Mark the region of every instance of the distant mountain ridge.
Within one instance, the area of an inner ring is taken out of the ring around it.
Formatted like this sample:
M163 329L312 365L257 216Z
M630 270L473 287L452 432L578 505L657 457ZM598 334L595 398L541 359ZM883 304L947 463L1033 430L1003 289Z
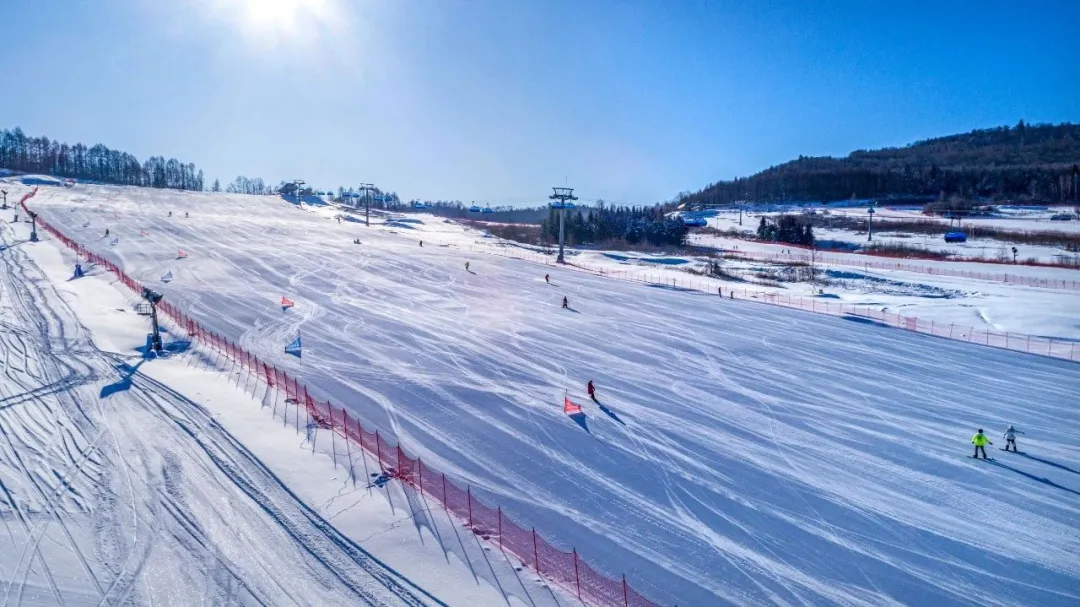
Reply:
M722 204L745 200L760 202L796 201L827 202L848 199L934 199L947 197L1051 203L1080 201L1080 125L1068 123L1028 125L1022 121L1013 127L998 127L919 141L904 147L854 151L846 157L804 157L767 169L749 177L715 183L697 192L681 196L680 201L692 204Z

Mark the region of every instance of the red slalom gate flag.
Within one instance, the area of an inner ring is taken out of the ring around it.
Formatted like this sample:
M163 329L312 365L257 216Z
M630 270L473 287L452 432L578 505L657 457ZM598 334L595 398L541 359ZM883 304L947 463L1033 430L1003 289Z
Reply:
M283 296L282 295L281 302L281 306L284 308L290 308L294 306L294 302L290 300Z
M181 249L177 251L179 252L178 253L177 257L183 259L181 258L186 258L188 257L188 253Z
M564 413L570 415L583 412L581 406L576 404L571 401L568 397L564 396Z

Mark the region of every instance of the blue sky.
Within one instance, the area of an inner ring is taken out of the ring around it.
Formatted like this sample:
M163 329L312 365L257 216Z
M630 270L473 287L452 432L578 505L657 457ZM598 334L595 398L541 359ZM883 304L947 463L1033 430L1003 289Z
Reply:
M579 196L643 205L805 155L835 155L1001 124L1080 121L1080 2L762 1L408 0L6 0L0 42L0 125L71 142L102 143L136 154L174 156L226 181L240 174L272 181L300 178L324 188L370 182L409 198L474 200L497 204L543 202L553 185L576 187Z

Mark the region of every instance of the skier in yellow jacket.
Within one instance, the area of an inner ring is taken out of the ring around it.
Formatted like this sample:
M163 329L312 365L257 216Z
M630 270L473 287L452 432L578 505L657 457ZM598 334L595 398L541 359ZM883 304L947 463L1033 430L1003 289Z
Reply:
M987 459L985 448L985 444L993 444L982 431L981 427L973 437L971 442L975 445L975 451L974 458L978 459L979 453L981 450L983 459Z

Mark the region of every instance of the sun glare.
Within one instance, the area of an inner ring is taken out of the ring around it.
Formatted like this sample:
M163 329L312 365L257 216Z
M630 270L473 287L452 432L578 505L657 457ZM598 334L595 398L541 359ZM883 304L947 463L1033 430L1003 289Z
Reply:
M318 36L335 27L341 16L338 0L210 0L211 10L230 21L247 37L264 44L276 45Z

